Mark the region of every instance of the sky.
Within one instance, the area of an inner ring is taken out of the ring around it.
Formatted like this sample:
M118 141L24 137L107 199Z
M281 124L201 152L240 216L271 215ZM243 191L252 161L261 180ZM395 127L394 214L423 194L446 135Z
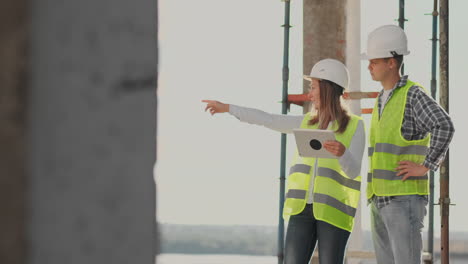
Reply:
M158 91L158 158L155 169L157 188L157 216L160 223L227 225L278 225L279 210L280 133L261 127L242 123L228 113L212 116L205 112L201 99L213 99L228 103L256 108L272 113L281 113L282 73L284 2L267 0L244 0L230 1L208 0L159 0L159 41L160 63ZM463 83L467 68L464 64L468 59L466 49L468 38L462 31L468 27L463 11L468 9L468 1L450 1L450 80L450 114L455 125L456 131L450 150L450 197L456 205L450 208L450 227L452 231L468 231L468 226L465 222L468 217L467 193L468 179L463 171L464 153L467 143L468 126L463 115L463 107L467 94ZM411 79L430 89L432 18L432 1L406 1L406 16L409 21L405 25L411 54L405 58L405 71ZM302 1L291 1L291 10L289 94L302 94ZM365 48L368 33L376 27L386 24L397 24L398 10L398 1L378 0L361 0L361 51ZM363 91L377 91L381 89L379 83L372 81L367 70L367 61L361 61L361 86ZM369 212L363 200L362 205L362 228L369 230ZM294 151L294 137L287 135L287 165ZM439 207L436 205L434 214L436 237L440 226ZM292 105L290 115L301 115L302 108ZM373 101L363 102L363 107L370 107ZM438 177L436 177L436 201L438 198ZM368 127L370 116L364 116Z

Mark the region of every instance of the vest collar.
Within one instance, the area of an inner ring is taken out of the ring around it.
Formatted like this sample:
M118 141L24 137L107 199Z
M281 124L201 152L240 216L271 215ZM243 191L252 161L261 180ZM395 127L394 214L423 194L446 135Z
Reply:
M395 85L392 89L390 93L391 95L393 92L393 91L399 88L403 87L407 84L408 76L409 75L403 75L400 79ZM379 94L380 97L383 94L384 90L385 89L382 89Z

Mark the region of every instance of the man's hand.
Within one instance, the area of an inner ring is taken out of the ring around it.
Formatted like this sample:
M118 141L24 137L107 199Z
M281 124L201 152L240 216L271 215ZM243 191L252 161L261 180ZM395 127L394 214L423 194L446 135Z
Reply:
M408 177L412 177L412 176L416 177L420 177L426 175L426 174L429 170L429 169L422 165L409 161L401 161L400 160L399 165L396 169L398 171L397 176L403 176L402 181L405 181Z
M336 156L341 157L344 153L346 149L346 148L341 142L337 141L326 141L325 143L324 141L323 147L329 152Z

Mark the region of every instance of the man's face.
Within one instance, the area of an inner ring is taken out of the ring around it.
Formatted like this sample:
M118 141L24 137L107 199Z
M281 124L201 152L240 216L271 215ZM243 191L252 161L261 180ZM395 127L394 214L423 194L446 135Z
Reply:
M370 73L373 80L377 81L381 81L385 80L390 73L390 69L389 62L391 60L387 60L383 58L378 58L380 59L373 59L369 60L369 62L368 69Z
M313 103L315 108L318 109L320 104L320 97L319 80L317 79L312 79L311 83L310 81L310 86L308 96L309 100Z

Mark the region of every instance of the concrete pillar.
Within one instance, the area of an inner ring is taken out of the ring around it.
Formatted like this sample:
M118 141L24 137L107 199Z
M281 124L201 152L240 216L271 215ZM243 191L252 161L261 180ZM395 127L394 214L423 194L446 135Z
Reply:
M360 56L361 52L360 41L361 34L360 25L360 0L347 0L347 4L346 41L346 62L350 75L349 92L360 92L361 90L360 76L361 62ZM362 251L364 237L363 237L361 216L363 208L359 206L356 213L354 229L350 237L348 244L348 252L357 251ZM361 100L347 100L347 104L351 112L356 115L361 116ZM366 166L361 167L361 200L366 199L366 181L367 173ZM360 263L360 259L348 259L348 264ZM367 162L366 150L363 157L363 163ZM359 205L366 204L361 202ZM366 217L369 217L366 212Z
M330 58L336 59L346 64L350 73L350 84L349 91L360 91L360 0L310 0L303 2L303 32L303 68L304 74L309 74L313 65L321 59ZM348 251L358 251L362 249L362 243L361 210L359 207L355 220L355 226L348 245ZM361 111L361 105L359 100L350 100L348 103L350 110L353 114L360 115ZM304 91L306 93L310 82L304 81ZM311 106L307 103L304 107L304 113L308 112ZM349 260L348 263L355 263L356 260ZM317 262L315 258L312 263Z
M153 176L153 167L156 157L156 93L157 71L157 0L109 0L105 1L85 0L33 0L31 11L31 90L29 99L30 155L30 180L29 247L30 251L28 264L100 264L105 263L120 264L149 264L154 262L156 244L155 237L155 186Z
M24 0L5 0L0 2L0 235L0 263L17 264L24 263L26 252L26 202L25 195L27 190L25 149L26 119L25 111L26 105L27 84L26 79L28 61L27 46L28 21L27 12L28 2Z
M347 1L339 0L308 0L303 2L303 70L304 74L308 75L313 65L321 59L330 58L337 59L344 63L346 58L346 5ZM309 83L305 80L304 85L304 92L307 92ZM305 103L304 108L304 112L309 111L310 105Z
M347 8L346 39L346 59L345 59L350 75L349 92L361 92L361 62L362 64L361 55L361 24L360 20L361 16L361 0L347 0ZM349 107L351 112L356 115L361 115L361 100L357 99L358 100L351 100L347 101Z

